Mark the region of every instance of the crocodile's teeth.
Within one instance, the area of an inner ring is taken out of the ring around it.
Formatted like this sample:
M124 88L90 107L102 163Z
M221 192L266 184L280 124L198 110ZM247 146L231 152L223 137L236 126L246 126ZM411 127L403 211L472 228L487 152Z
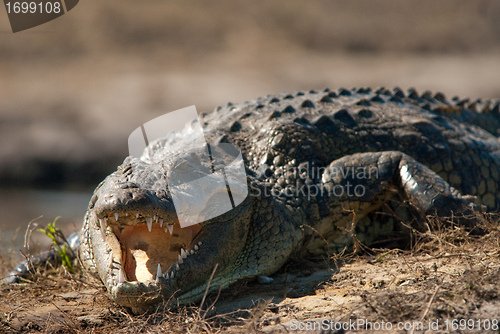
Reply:
M99 219L100 225L100 229L103 240L106 240L106 221L103 219Z
M119 215L116 211L114 215L115 217L115 221L118 221Z
M159 220L160 228L162 227L163 223L163 219L160 218Z
M201 240L199 243L198 241L198 245L201 246L202 244Z
M181 255L179 253L178 259L178 263L181 264L183 263L183 259Z
M189 253L183 250L185 249L181 248L181 257L185 259L186 257L187 259L188 254Z
M139 216L139 213L136 213L136 218L140 217Z
M167 224L165 231L166 232L168 230L171 236L173 233L173 225L169 225Z
M198 251L199 249L198 245L195 245L194 248L195 251Z
M167 280L170 278L169 275L169 274L170 273L166 272L163 277Z
M173 270L170 275L170 278L174 278L174 274L175 275Z
M161 266L159 262L157 268L157 272L156 281L158 282L160 277L162 276Z
M153 219L156 223L158 220L158 219L157 215L155 215L154 214Z
M125 214L126 218L128 215L127 211Z
M149 233L150 232L152 231L152 219L151 217L147 217L146 220L147 225Z
M118 283L122 283L125 282L124 276L122 270L119 270L118 279Z
M176 269L177 271L181 269L180 268L179 264L176 264Z
M190 254L193 255L195 253L194 250L190 250Z

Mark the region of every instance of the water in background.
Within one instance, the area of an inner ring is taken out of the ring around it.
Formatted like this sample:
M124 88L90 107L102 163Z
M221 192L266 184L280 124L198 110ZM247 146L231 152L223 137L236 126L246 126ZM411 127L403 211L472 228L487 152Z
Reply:
M44 225L54 220L58 216L62 217L57 221L56 226L62 229L66 236L80 229L85 212L92 194L92 190L84 190L80 191L66 190L4 189L0 188L0 251L5 252L12 252L13 258L23 259L20 250L27 251L23 248L25 240L25 235L30 221ZM35 252L46 250L50 247L50 239L36 230L32 232L30 251ZM36 228L32 222L31 228Z

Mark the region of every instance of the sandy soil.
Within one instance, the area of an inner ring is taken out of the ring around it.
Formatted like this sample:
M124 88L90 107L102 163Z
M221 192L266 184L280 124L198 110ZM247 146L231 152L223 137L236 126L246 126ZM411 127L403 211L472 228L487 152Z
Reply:
M409 238L413 247L407 250L397 249L369 249L357 254L352 253L321 259L292 261L272 277L275 281L270 284L240 283L216 296L210 296L204 304L173 311L160 309L146 315L134 315L109 300L102 285L81 271L71 276L63 268L49 274L36 275L33 282L12 287L2 287L0 291L0 328L3 332L22 333L118 333L166 332L213 333L287 333L291 332L340 333L424 333L463 333L468 332L497 333L500 319L500 257L499 252L500 232L496 218L485 227L486 234L474 235L459 227L448 228L438 227L432 232L415 232ZM3 255L1 269L8 258ZM339 330L338 326L345 326L346 331Z

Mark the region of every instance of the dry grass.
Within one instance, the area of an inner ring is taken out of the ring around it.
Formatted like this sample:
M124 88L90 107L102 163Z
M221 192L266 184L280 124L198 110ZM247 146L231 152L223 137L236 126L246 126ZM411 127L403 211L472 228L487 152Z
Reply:
M363 319L374 322L429 321L439 320L440 330L444 330L445 319L500 319L500 250L500 230L497 217L482 218L484 226L481 234L474 234L462 227L445 225L433 219L429 222L429 230L421 232L414 231L412 236L414 245L411 249L366 249L365 254L350 254L336 257L327 262L292 262L274 276L275 282L269 285L260 285L256 283L240 283L216 296L209 296L202 307L197 306L173 310L159 309L152 313L136 316L109 300L101 283L83 272L71 275L63 269L52 270L44 275L37 274L31 283L14 286L2 286L0 297L0 331L8 333L155 333L160 332L187 333L214 333L285 332L292 329L293 321L321 322L324 318L339 321ZM9 265L8 256L3 255L0 262L4 274Z

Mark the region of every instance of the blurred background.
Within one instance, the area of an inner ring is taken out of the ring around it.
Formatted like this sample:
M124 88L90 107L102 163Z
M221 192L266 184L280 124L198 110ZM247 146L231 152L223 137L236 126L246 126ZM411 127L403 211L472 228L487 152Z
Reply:
M200 112L210 112L218 105L245 101L270 94L303 89L378 87L441 91L449 97L500 98L500 1L429 0L409 1L387 0L322 0L226 1L107 0L103 1L82 1L68 14L36 28L12 34L4 6L0 7L0 236L4 251L21 247L28 222L40 216L37 222L45 224L60 215L60 223L68 233L79 229L93 188L127 156L127 137L137 126L165 113L195 104Z

